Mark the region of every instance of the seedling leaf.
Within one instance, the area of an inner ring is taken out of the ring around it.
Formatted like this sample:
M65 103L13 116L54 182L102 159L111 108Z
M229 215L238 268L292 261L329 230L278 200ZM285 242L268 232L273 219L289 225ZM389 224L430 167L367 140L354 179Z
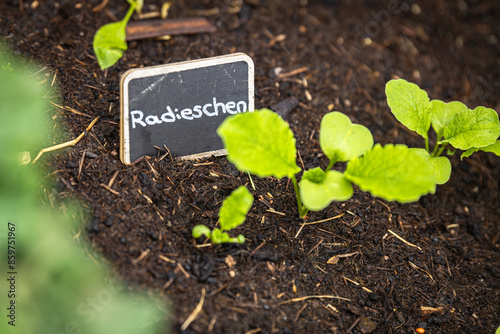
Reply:
M465 152L461 155L461 159L465 158L463 157L468 157L474 153L478 151L491 152L497 155L498 156L500 156L500 140L498 140L493 144L485 147L479 148L471 148Z
M432 100L431 115L431 123L433 128L438 135L438 139L444 136L444 130L448 125L456 114L458 114L468 110L466 105L458 101L454 101L447 103L440 100Z
M224 200L220 210L219 215L220 226L222 231L227 231L237 227L243 223L246 219L246 215L251 207L253 203L253 197L250 193L245 186L240 186L235 190Z
M304 172L300 185L300 192L303 203L309 210L318 211L323 209L329 205L333 201L344 201L352 197L353 193L353 188L350 182L346 179L342 173L333 170L325 172L318 167Z
M403 79L399 79L389 81L386 86L387 101L390 108L395 117L404 125L409 129L416 132L427 140L428 138L428 133L431 123L431 104L427 93L416 85Z
M348 163L346 171L344 175L350 181L356 184L364 191L369 191L372 195L377 196L389 201L396 201L404 203L418 200L422 195L435 192L436 186L435 182L436 178L434 169L425 157L403 145L394 145L390 144L383 147L379 144L377 144L362 157L353 159Z
M244 244L246 240L245 237L241 234L239 234L236 239L237 239L237 243L242 244Z
M123 56L124 51L126 51L128 47L126 41L126 26L132 15L136 4L134 1L129 1L131 5L124 19L118 22L110 23L99 28L94 37L93 44L93 48L99 65L103 70L112 66Z
M449 179L451 175L452 166L450 160L446 157L441 156L439 157L432 157L425 149L413 148L411 150L425 158L433 169L434 181L435 183L440 185L446 183Z
M494 144L500 134L500 124L498 115L495 110L480 106L472 110L468 109L460 113L455 115L449 124L444 130L444 139L441 143L448 143L457 149L466 150L473 148L480 148Z
M207 237L210 237L211 232L209 228L207 226L203 225L196 225L192 230L192 235L195 239L200 237L203 235Z
M364 126L357 124L352 124L348 116L336 111L326 114L321 121L320 136L320 144L323 151L328 158L332 161L348 161L354 158L362 155L373 146L373 138L371 132Z
M234 115L226 118L216 131L221 138L228 153L227 158L241 171L247 171L260 177L274 176L279 179L286 176L291 177L300 172L300 168L296 165L296 152L295 141L293 134L288 125L279 115L268 109L262 109L258 111Z

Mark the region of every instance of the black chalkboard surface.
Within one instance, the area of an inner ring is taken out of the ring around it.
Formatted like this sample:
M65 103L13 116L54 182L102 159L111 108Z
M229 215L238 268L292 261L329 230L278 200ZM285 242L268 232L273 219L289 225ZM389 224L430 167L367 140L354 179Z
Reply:
M218 127L227 116L254 110L254 65L250 57L241 53L229 55L205 59L130 70L123 74L121 81L121 116L120 123L121 143L120 156L123 164L129 164L146 155L152 156L158 154L155 146L162 148L166 145L173 157L194 158L225 154L222 142L216 133Z

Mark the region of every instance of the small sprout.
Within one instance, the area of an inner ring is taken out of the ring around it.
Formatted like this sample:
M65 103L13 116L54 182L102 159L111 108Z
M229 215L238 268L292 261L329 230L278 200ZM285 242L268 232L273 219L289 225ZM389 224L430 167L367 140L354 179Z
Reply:
M142 8L143 0L134 1L128 0L130 7L124 18L120 21L112 23L109 23L99 28L94 37L93 42L93 48L99 65L103 70L112 66L123 56L124 51L126 51L128 47L126 41L126 27L133 13L135 8Z
M241 234L234 238L230 237L228 233L226 232L239 226L244 223L247 214L253 203L253 197L245 186L241 186L235 190L224 200L219 213L219 218L220 228L215 228L211 231L206 225L196 225L192 231L192 236L197 239L203 235L210 239L212 244L231 243L236 243L243 244L245 241L245 237Z
M428 164L432 166L436 184L442 184L447 182L451 173L451 165L448 159L440 156L446 149L447 155L454 155L457 149L465 151L461 156L462 159L478 151L491 152L500 156L500 146L499 142L500 130L499 116L495 110L481 106L471 109L461 102L453 101L448 103L438 100L433 100L428 103L427 93L416 85L401 79L389 81L386 86L387 102L394 116L404 125L411 130L415 131L425 139L425 150L429 153ZM429 146L428 119L436 135L436 144L432 151Z
M241 244L245 243L246 239L245 238L242 234L239 234L237 237L237 243Z
M352 197L353 193L353 188L351 183L345 178L343 173L332 170L325 173L321 168L317 167L315 168L304 172L300 185L300 193L304 205L311 210L318 211L324 209L333 201L344 201Z
M202 237L200 236L204 236L210 238L211 232L209 228L204 225L197 225L193 228L192 232L192 236L196 239Z
M320 145L326 157L330 160L326 170L317 167L304 172L299 186L295 175L301 171L295 160L296 151L294 138L286 122L269 109L228 117L218 129L218 133L221 137L229 154L228 158L240 171L248 171L261 177L272 176L279 178L286 176L292 179L297 199L297 204L300 217L304 218L310 210L317 211L324 209L333 201L345 201L353 196L353 183L381 198L403 202L415 201L422 195L435 191L436 184L448 179L449 175L446 168L449 161L440 159L433 161L427 152L415 152L403 145L382 147L378 144L373 148L373 138L369 130L364 126L352 123L347 116L335 111L325 115L321 121ZM348 162L346 172L342 173L331 169L337 161ZM430 104L422 97L423 104L430 108ZM427 123L430 128L430 117Z
M11 63L6 63L8 64L4 65L1 66L2 70L9 71L13 71L13 69L11 65Z

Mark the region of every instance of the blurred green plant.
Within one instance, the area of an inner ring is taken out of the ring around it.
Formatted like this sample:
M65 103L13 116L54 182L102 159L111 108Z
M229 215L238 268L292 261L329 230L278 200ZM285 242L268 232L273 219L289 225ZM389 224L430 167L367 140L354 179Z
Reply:
M66 215L41 205L39 194L41 175L38 165L21 165L20 153L24 151L36 152L46 141L49 118L46 112L50 107L47 98L48 89L26 71L25 66L5 51L0 49L0 109L3 118L0 127L0 242L3 259L7 260L7 242L10 247L10 263L2 261L2 275L9 273L10 280L0 279L1 304L4 311L0 325L0 333L117 333L164 333L167 324L165 310L160 302L142 294L125 291L121 283L111 284L112 278L106 265L96 254L91 255L82 238L78 238L79 246L74 236L81 226L70 216L78 213L74 210L69 209Z

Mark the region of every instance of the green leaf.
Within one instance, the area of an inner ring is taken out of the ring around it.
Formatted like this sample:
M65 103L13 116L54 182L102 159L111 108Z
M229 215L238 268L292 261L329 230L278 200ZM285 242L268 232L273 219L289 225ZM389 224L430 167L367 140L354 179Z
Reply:
M203 235L207 237L210 237L211 232L209 228L207 226L203 225L196 225L192 230L192 235L195 239L200 237Z
M452 166L450 160L447 158L442 156L438 157L433 157L424 149L415 148L411 148L414 152L425 158L433 169L434 181L435 183L440 185L446 183L449 179L451 175Z
M229 230L235 228L243 223L246 219L246 215L251 207L253 203L253 197L250 193L245 186L240 186L235 190L224 200L220 210L219 215L220 226L222 231Z
M258 111L234 115L226 118L216 131L221 138L228 153L228 160L232 162L240 171L247 171L260 177L274 176L279 179L286 176L290 178L302 170L296 165L296 154L295 141L293 134L288 125L279 115L267 109L262 109Z
M342 173L332 170L325 172L318 167L307 171L303 174L300 185L300 192L303 203L309 210L318 211L323 209L329 205L333 201L344 201L352 197L353 193L353 188L350 182L346 179Z
M498 156L500 156L500 140L498 140L493 144L485 147L479 148L471 148L465 152L461 155L461 159L465 158L463 157L468 157L474 153L478 151L491 152L497 155Z
M404 203L418 200L422 195L435 192L436 186L435 182L436 178L434 169L425 157L404 145L394 145L390 144L383 147L379 144L377 144L361 158L356 158L350 161L344 174L347 179L356 184L364 191L369 191L372 195L377 196L389 201L396 201Z
M373 138L371 132L364 126L357 124L352 124L348 116L336 111L326 114L321 121L320 136L320 144L323 151L328 158L332 161L348 161L354 158L362 155L373 146Z
M222 231L218 228L215 228L212 232L210 237L212 245L213 244L220 244L229 242L231 239L231 238L227 233Z
M131 5L124 19L118 22L110 23L99 28L94 37L93 42L93 48L99 65L103 70L112 66L123 56L124 51L126 51L128 47L126 41L126 26L131 17L136 6L136 2L130 1Z
M498 327L495 333L496 334L500 334L500 327Z
M444 130L444 140L440 143L448 143L457 149L466 150L473 148L480 148L494 144L500 134L500 124L498 115L495 110L481 106L471 110L469 109L460 113L455 115L449 124Z
M239 234L236 239L237 239L237 243L242 244L244 244L246 240L245 237L241 234Z
M211 233L210 239L212 244L221 244L222 242L222 231L218 228L214 228L214 229Z
M431 123L433 128L438 135L438 138L442 138L444 134L444 130L448 125L456 114L458 114L468 110L466 105L458 101L454 101L447 103L440 100L432 100L431 117Z
M389 81L386 86L387 102L397 120L407 127L409 129L416 132L423 137L427 139L431 121L431 114L430 110L432 106L427 93L416 85L403 79L399 79Z

